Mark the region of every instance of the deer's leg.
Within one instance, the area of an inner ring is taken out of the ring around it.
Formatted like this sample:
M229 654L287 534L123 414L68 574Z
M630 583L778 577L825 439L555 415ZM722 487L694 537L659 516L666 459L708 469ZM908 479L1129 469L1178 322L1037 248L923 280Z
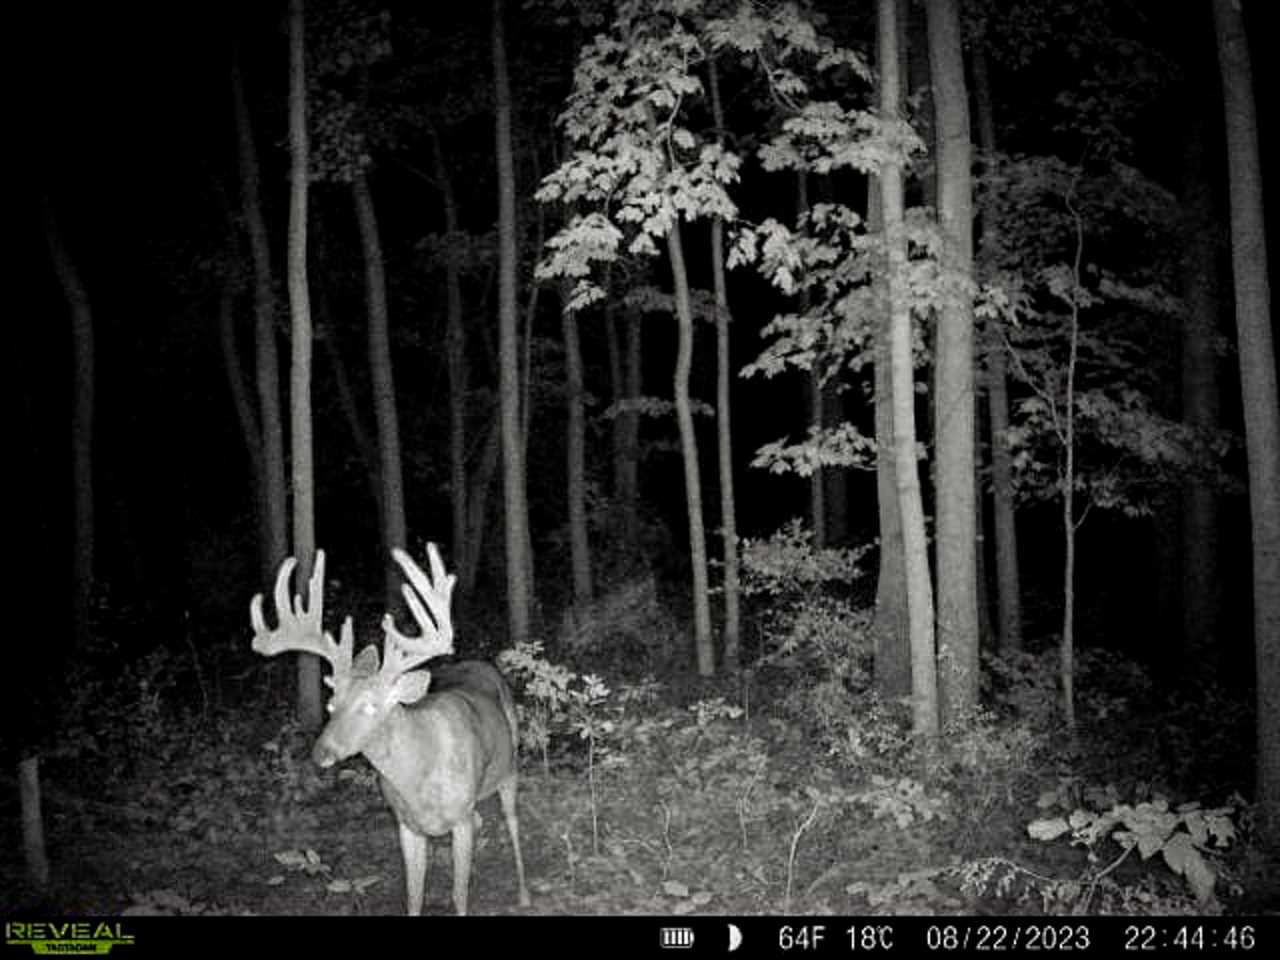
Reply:
M475 820L469 816L464 816L452 829L453 867L453 899L457 915L467 915L467 904L475 831Z
M530 899L526 884L519 837L519 830L516 807L516 796L517 778L513 774L497 788L513 851L517 873L519 906L526 907L530 906Z
M400 822L399 827L399 838L405 869L407 897L407 914L413 916L420 915L422 909L429 847L427 838Z

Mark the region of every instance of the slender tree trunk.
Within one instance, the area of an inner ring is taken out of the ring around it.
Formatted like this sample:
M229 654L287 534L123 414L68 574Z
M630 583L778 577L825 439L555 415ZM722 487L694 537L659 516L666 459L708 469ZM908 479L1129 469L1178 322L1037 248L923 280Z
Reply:
M45 888L49 879L49 862L46 851L39 771L39 754L33 754L20 759L17 765L19 801L26 875L33 886L38 889Z
M521 422L519 346L516 289L517 254L514 159L511 123L512 112L503 23L504 0L494 0L492 7L492 60L495 90L495 148L498 184L499 320L499 391L503 465L503 479L509 625L512 643L523 643L529 638L531 601L531 559L528 554L529 534Z
M981 435L981 393L975 396L975 426L974 449L975 473L974 481L975 545L975 582L978 632L976 640L980 647L990 648L993 630L990 615L986 550L986 495L983 480L983 447Z
M533 347L540 295L542 286L541 281L530 279L522 331L519 337L520 349L519 381L520 385L520 450L527 502L528 446L536 398L532 384ZM531 609L537 611L536 575L536 557L533 547L531 525L526 521L524 553ZM542 251L545 241L545 212L543 204L535 204L536 227L533 248ZM535 178L540 181L535 150ZM517 248L516 261L517 267L522 261ZM517 243L521 236L517 230Z
M711 222L711 255L716 306L717 358L717 441L723 544L725 616L723 642L724 665L731 671L739 670L740 618L739 571L731 425L731 376L730 325L732 318L728 302L724 251L723 222L717 217ZM718 141L725 126L715 61L708 63L710 98Z
M826 471L818 465L809 476L810 516L814 546L819 549L826 547L827 510L824 479ZM825 424L824 415L825 411L822 372L817 362L810 369L806 380L809 430L821 432ZM796 214L797 224L802 224L808 216L810 209L808 194L808 172L800 169L796 177ZM800 310L805 313L810 307L810 298L806 288L800 292Z
M450 477L453 553L456 565L462 566L469 547L467 540L466 412L469 383L459 261L450 249L445 256L446 308L446 349L449 386L449 424ZM461 230L456 196L438 133L432 128L431 136L435 176L441 191L446 236L451 238L460 236Z
M94 474L95 338L90 301L79 274L67 251L50 202L45 198L43 211L45 238L55 272L70 311L74 395L71 413L71 439L73 506L73 527L71 585L71 623L73 652L86 650L90 637L90 605L94 584L95 562L95 493Z
M618 321L618 312L611 285L611 278L607 273L604 287L606 294L602 309L602 321L605 333L611 400L616 412L610 424L612 464L612 493L616 502L620 500L623 484L624 442L620 406L626 396L623 361L623 351Z
M384 572L387 603L393 608L400 603L400 577L391 556L392 548L406 549L407 539L399 430L390 342L385 273L376 214L365 173L359 170L352 182L353 197L365 268L365 282L368 316L368 348L376 425L381 495L380 500L384 556Z
M881 197L888 262L886 286L890 317L890 363L892 382L895 470L898 506L901 516L910 639L914 730L928 741L936 740L938 733L938 713L933 604L916 451L913 368L911 342L911 316L905 294L906 242L903 230L903 188L901 163L896 158L885 161L880 172ZM879 0L878 45L881 67L880 109L883 117L897 119L900 94L897 11L897 0Z
M1018 528L1014 515L1014 470L1009 449L1009 361L1005 355L1005 341L992 320L987 323L986 353L987 418L991 427L991 484L992 530L995 535L996 561L996 625L1002 653L1018 653L1023 647L1023 608L1018 568ZM991 95L991 79L987 71L987 54L975 44L972 59L975 114L977 113L978 145L989 158L996 153L996 117ZM995 250L995 226L984 222L982 230L982 245L988 251Z
M593 592L592 563L589 540L586 498L584 387L582 358L576 314L568 306L570 291L562 284L561 294L562 300L561 317L565 351L567 432L566 447L567 490L574 605L584 605L591 600Z
M1063 499L1062 514L1064 540L1063 597L1062 635L1060 641L1060 669L1065 727L1074 746L1077 729L1074 693L1075 645L1074 640L1075 564L1077 525L1074 500L1075 456L1075 383L1079 345L1079 297L1084 239L1082 218L1074 204L1074 183L1065 200L1068 211L1074 221L1076 237L1072 277L1073 287L1071 295L1069 345L1064 407L1064 468L1062 478Z
M624 313L625 334L624 375L626 397L633 406L621 416L623 437L623 463L620 498L622 503L624 534L629 545L637 545L640 537L639 506L639 444L640 416L634 406L643 393L642 358L642 317L638 310L629 309Z
M828 545L845 545L849 539L849 491L850 471L847 467L824 470L823 496L825 513L825 534ZM834 384L827 384L821 391L824 424L841 424L847 419L843 395Z
M238 148L238 161L242 186L242 205L253 265L255 333L255 371L261 434L263 485L256 493L266 521L261 533L262 579L267 585L274 580L276 570L288 552L288 514L279 361L275 324L275 300L268 235L262 210L257 154L237 56L232 65L233 96Z
M290 391L294 555L298 558L296 590L303 592L310 577L315 551L314 477L312 431L311 386L312 334L307 274L307 199L309 152L306 124L306 98L304 0L290 0L289 15L290 66L289 115L291 167L288 248L288 284L292 335ZM309 727L318 728L323 720L319 659L311 655L298 656L297 690L300 720Z
M468 547L459 566L459 584L464 594L470 594L478 577L480 561L482 557L491 491L501 452L501 429L499 412L495 411L491 424L486 433L485 441L468 490L467 502L468 506L467 539Z
M979 676L975 508L973 332L974 322L971 288L973 279L971 150L968 99L965 81L957 0L928 0L929 52L936 120L938 203L943 239L943 263L955 291L938 312L935 407L937 568L937 640L944 722L972 712L977 706Z
M1220 395L1218 361L1214 342L1220 327L1219 304L1226 301L1220 284L1218 232L1205 152L1205 119L1200 110L1194 110L1184 141L1184 208L1186 212L1185 245L1182 275L1187 314L1181 327L1181 389L1183 422L1205 432L1218 429L1220 421ZM1181 579L1183 610L1182 631L1185 663L1201 665L1216 661L1220 654L1219 500L1215 487L1198 479L1191 479L1182 490L1182 560Z
M1022 622L1018 557L1018 545L1012 477L1012 460L1008 441L1009 415L1007 358L1004 338L998 330L988 329L986 373L987 404L991 436L991 471L996 580L997 627L1002 651L1009 655L1022 650ZM985 54L979 45L974 48L971 59L979 145L985 154L992 157L997 149L993 103ZM983 223L982 246L989 252L996 248L995 227L990 223Z
M674 380L674 396L683 461L692 571L692 580L696 654L699 674L707 678L714 674L714 652L712 646L705 537L697 440L692 416L689 390L693 347L693 319L686 265L683 252L680 227L678 221L670 229L667 239L668 253L672 267L678 328L678 341Z
M876 684L881 695L887 699L904 698L912 692L911 642L901 509L898 498L895 462L896 444L893 427L893 380L891 366L892 313L886 296L884 309L878 324L875 361L875 401L874 414L877 449L877 492L880 548L877 586L873 624ZM875 233L884 233L883 187L877 176L868 180L868 229ZM907 11L905 0L897 0L897 44L881 55L896 55L896 73L900 77L905 67L905 23ZM900 113L903 105L900 89L897 109ZM887 264L879 273L887 274Z
M1012 654L1022 650L1022 622L1018 557L1018 542L1012 479L1012 461L1009 443L1009 417L1006 347L1001 337L992 346L989 356L988 405L991 423L991 449L997 595L997 620L1002 652Z
M1277 388L1276 356L1273 342L1262 182L1252 72L1242 12L1234 0L1212 0L1224 99L1230 184L1232 252L1238 346L1247 453L1252 542L1252 575L1257 708L1256 713L1257 765L1255 798L1262 838L1272 854L1280 858L1280 395Z

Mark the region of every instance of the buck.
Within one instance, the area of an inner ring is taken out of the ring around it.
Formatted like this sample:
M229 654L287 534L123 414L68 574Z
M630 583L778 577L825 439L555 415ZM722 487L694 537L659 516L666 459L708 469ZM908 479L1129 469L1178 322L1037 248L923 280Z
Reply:
M428 546L429 576L401 549L392 552L407 580L401 591L422 635L412 636L399 632L390 613L383 615L383 653L370 643L353 659L354 638L351 617L344 618L337 643L322 625L325 556L318 550L309 586L309 605L298 595L290 602L287 590L297 561L291 556L281 565L273 591L279 626L267 629L261 593L251 600L252 650L269 657L288 651L313 653L331 664L329 721L314 746L312 759L323 768L361 752L379 773L381 789L396 816L405 871L408 914L421 914L430 837L452 834L453 902L458 915L466 915L475 834L481 823L477 802L497 792L514 853L520 906L530 905L521 855L516 807L518 729L511 691L495 666L475 660L441 665L435 671L414 669L432 658L454 653L450 601L456 577L447 573L434 543Z

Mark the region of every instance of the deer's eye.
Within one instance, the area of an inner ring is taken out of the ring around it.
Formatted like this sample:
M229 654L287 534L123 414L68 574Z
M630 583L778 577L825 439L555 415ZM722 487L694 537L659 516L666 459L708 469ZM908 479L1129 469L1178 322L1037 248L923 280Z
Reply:
M361 708L360 707L362 713L367 716L373 716L376 712L376 707L374 703L368 700L362 701Z

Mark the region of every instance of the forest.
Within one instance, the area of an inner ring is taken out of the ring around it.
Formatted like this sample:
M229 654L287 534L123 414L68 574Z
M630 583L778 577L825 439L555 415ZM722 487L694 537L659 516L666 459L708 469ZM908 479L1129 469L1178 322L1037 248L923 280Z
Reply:
M18 16L18 302L9 336L17 619L0 742L0 913L23 917L288 914L781 915L1280 916L1280 406L1266 233L1276 226L1274 83L1263 0L532 0L456 4L371 0L274 0L268 4L43 4Z

